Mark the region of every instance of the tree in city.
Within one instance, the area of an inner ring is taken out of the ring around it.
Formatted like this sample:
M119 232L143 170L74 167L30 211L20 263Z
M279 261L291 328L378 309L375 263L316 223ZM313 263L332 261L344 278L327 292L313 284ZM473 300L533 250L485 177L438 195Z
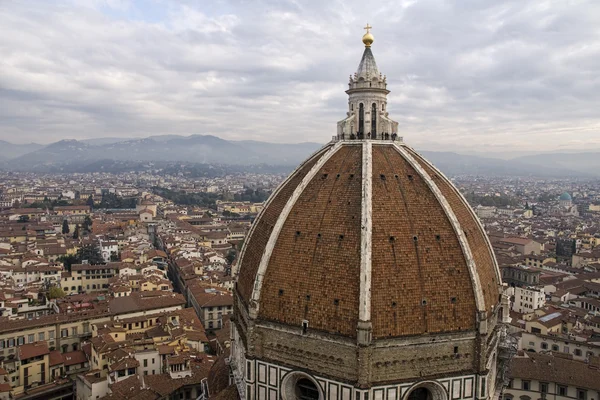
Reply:
M70 232L70 228L67 220L65 220L67 219L63 220L62 229L62 234L65 235L69 233Z
M76 257L78 256L71 254L67 255L64 255L57 258L57 262L62 262L64 267L67 271L71 272L71 268L73 264L77 264L81 261Z
M228 210L224 210L222 213L224 217L229 218L239 218L240 216L240 214L232 212Z
M73 235L73 239L76 240L78 240L80 235L80 229L79 225L76 225Z
M48 298L51 299L55 299L65 297L65 293L62 288L61 288L57 286L53 286L49 288L48 294Z
M88 200L87 198L86 205L87 205L91 208L95 207L94 206L94 200L92 195L89 195Z
M30 221L30 217L27 215L23 215L19 216L18 222L21 223L26 223Z
M83 228L85 232L90 233L93 223L92 218L91 220L90 216L86 216L83 223Z
M104 264L104 260L99 250L95 245L91 244L86 244L78 249L77 254L77 258L79 262L87 261L87 263L93 265Z
M235 259L237 254L236 250L232 249L230 249L226 257L226 260L229 265L231 265Z

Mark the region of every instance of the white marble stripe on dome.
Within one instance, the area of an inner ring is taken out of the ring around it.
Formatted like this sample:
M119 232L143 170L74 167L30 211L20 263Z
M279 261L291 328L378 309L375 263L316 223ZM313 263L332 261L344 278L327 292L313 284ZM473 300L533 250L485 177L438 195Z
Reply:
M427 185L433 193L438 201L442 206L452 226L454 231L457 236L462 250L466 260L475 295L476 305L478 311L486 311L482 288L474 259L470 247L458 220L454 212L450 206L447 200L433 180L429 175L407 151L401 146L394 142L393 146L401 155L415 170L424 180Z
M331 143L328 143L322 147L309 156L307 159L294 169L294 170L276 189L269 197L263 206L262 210L258 214L251 226L246 238L250 238L264 213L265 213L269 206L274 200L281 191L298 172L309 162L314 158L319 156L327 150ZM249 241L245 240L238 259L238 263L242 262L244 258L246 250L248 246ZM239 264L238 267L242 267Z
M368 322L371 320L371 288L372 266L372 145L370 140L365 140L362 146L362 199L361 222L361 254L360 277L359 319L359 321Z
M256 275L250 303L255 317L258 315L260 298L263 280L275 245L276 244L282 229L293 207L296 203L302 193L323 166L341 147L344 142L336 142L326 153L321 156L317 162L303 179L301 183L296 187L292 195L288 200L280 215L277 220L263 253Z

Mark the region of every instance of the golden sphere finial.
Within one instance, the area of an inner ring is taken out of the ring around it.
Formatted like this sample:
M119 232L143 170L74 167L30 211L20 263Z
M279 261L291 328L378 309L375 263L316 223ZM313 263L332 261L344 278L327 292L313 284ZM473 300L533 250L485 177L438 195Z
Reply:
M370 29L372 29L372 25L371 27L367 22L366 28L365 26L364 28L367 32L363 35L362 40L365 45L365 47L371 47L371 46L374 41L374 36L370 33Z

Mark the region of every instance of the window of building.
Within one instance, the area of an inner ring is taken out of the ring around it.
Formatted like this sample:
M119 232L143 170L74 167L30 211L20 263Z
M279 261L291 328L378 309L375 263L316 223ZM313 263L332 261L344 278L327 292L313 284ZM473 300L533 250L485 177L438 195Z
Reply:
M377 110L378 112L377 104L375 103L373 103L371 109L371 131L374 136L376 135L377 129Z
M65 328L61 330L61 337L64 338L64 337L68 337L68 329Z
M359 124L358 133L360 134L364 133L364 107L363 103L360 103L359 106Z
M24 337L22 336L21 336L17 338L17 345L23 345L25 341Z
M302 378L297 381L295 388L295 391L297 398L310 400L314 399L316 400L320 398L319 392L315 383L310 380L306 378ZM424 388L420 388L420 389L428 390ZM414 392L419 390L417 388Z
M45 332L40 332L38 335L39 342L40 341L44 341L45 339Z
M35 335L33 334L29 334L28 337L28 343L33 343L35 340Z
M557 345L552 345L552 351L559 351L559 346Z
M587 400L587 390L581 389L577 389L577 399L580 400Z
M530 381L527 381L523 380L522 383L522 390L526 390L529 391L530 389Z
M548 344L546 342L542 342L541 344L541 348L545 350L549 349L548 348Z
M548 393L548 383L542 382L540 382L540 392L543 393Z
M558 386L558 390L557 390L559 395L562 396L567 396L567 387L565 386Z
M55 338L55 332L53 331L49 331L49 339L51 340Z
M574 353L577 356L581 356L582 354L582 353L581 349L576 349L575 348Z
M146 367L148 366L148 361L149 360L145 359L143 361L143 366Z
M10 347L8 348L13 347L15 346L15 339L8 339L7 344L8 342L7 347Z

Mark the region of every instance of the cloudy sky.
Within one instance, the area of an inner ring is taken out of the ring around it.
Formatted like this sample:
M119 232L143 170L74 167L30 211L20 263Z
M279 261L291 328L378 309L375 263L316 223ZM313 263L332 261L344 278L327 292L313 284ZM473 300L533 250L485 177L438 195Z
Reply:
M66 138L135 137L168 134L213 134L229 139L251 139L278 142L327 141L335 132L335 122L345 117L347 79L358 65L363 49L361 38L366 22L374 26L375 43L372 47L380 69L388 78L390 116L400 122L400 132L410 144L422 149L490 152L518 150L600 149L600 1L556 0L393 0L389 1L335 0L0 0L0 139L18 143L32 142L47 143Z

